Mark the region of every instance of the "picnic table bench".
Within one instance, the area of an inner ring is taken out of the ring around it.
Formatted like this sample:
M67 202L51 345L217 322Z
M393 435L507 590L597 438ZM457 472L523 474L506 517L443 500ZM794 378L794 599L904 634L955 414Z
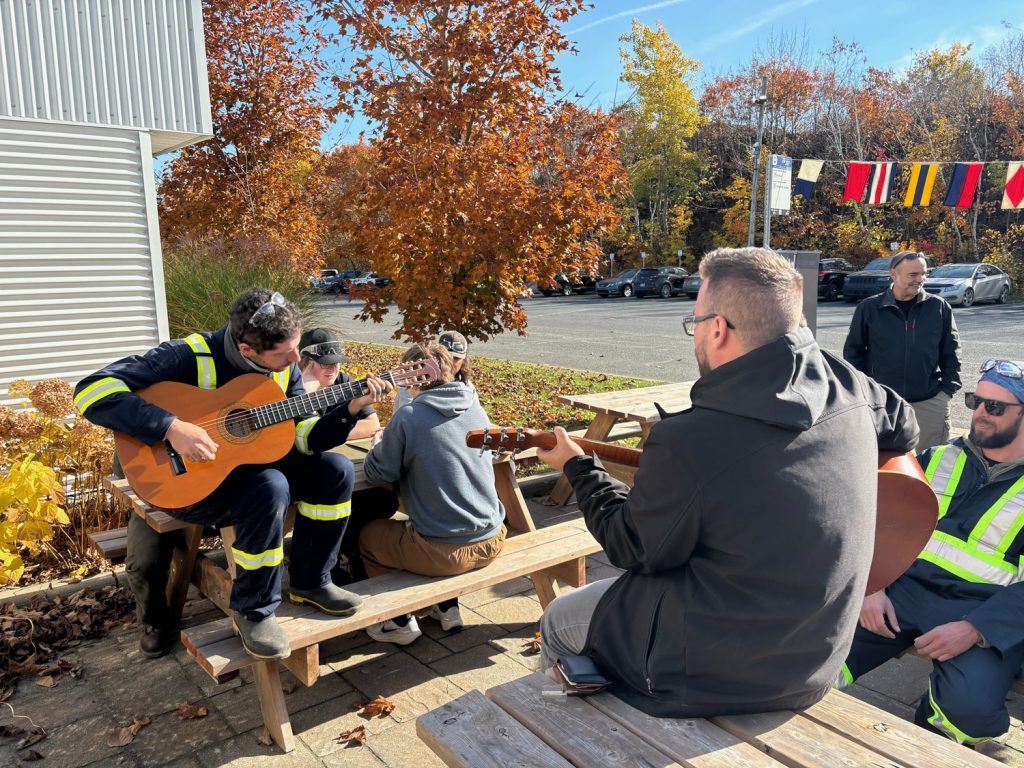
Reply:
M523 576L529 576L543 607L560 594L559 581L574 587L585 584L585 557L601 549L582 521L571 521L537 530L516 481L512 462L506 456L494 459L495 489L505 508L509 536L499 557L484 568L455 576L430 577L398 571L346 586L363 597L364 603L352 617L331 617L305 605L282 604L275 615L293 650L290 657L280 662L305 686L315 684L319 670L319 642L356 631L390 618L427 609L434 604ZM226 617L182 630L182 642L191 656L217 682L229 681L244 667L253 666L259 706L270 734L285 753L295 746L277 662L256 660L247 654L233 631L230 618ZM137 497L126 481L111 477L105 482L114 495L126 502L156 530L162 533L180 532L168 585L168 601L172 618L179 621L190 584L229 616L233 563L228 557L226 570L198 550L203 536L212 532L200 525L183 522ZM349 445L344 447L356 470L355 491L369 487L362 470L363 449ZM233 528L218 529L226 550L234 540Z
M832 690L822 701L804 710L687 719L653 718L606 692L588 698L548 696L543 691L559 691L557 683L543 675L535 674L488 689L486 695L474 690L417 718L417 734L448 767L499 768L514 765L548 768L609 765L708 768L834 768L838 766L869 766L873 768L996 768L1002 764L839 691Z
M632 422L638 425L640 438L639 447L643 446L654 424L661 420L655 402L668 412L675 412L688 408L690 404L689 394L694 381L625 390L577 395L559 395L558 401L569 406L592 411L595 415L583 436L587 439L605 442L620 422ZM572 495L572 486L563 474L557 481L549 496L550 501L557 505L564 505ZM608 466L610 473L622 480L631 482L633 471ZM621 433L616 435L616 440L625 435Z

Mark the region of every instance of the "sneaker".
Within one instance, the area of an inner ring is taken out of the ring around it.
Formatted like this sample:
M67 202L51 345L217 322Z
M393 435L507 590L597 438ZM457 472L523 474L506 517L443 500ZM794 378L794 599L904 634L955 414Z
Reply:
M455 605L448 609L442 612L437 604L431 608L429 615L432 618L440 622L441 626L444 631L458 631L462 629L464 624L458 605Z
M366 631L371 638L379 642L391 643L404 646L413 642L422 635L415 616L410 616L408 622L404 627L391 620L369 626Z
M307 603L328 614L339 616L348 616L354 614L363 601L361 597L329 582L327 584L312 590L289 589L289 598L292 602L300 604Z
M239 636L245 651L254 658L267 660L272 659L284 659L290 655L290 647L286 636L273 615L254 621L247 618L241 612L235 611L233 615L233 626L235 631Z

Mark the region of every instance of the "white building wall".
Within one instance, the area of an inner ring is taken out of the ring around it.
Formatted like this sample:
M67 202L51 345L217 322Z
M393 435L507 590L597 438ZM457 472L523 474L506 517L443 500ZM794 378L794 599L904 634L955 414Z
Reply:
M203 38L201 0L0 0L0 116L39 120L150 129L155 154L184 146L213 134Z
M0 403L8 402L7 389L11 380L21 378L34 382L47 378L62 378L72 383L116 358L145 351L168 336L150 137L141 131L0 118Z

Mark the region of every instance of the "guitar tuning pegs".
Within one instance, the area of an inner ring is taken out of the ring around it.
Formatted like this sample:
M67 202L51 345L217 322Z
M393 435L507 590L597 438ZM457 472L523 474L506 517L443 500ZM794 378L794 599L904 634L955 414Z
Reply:
M480 454L481 456L489 450L491 449L492 437L489 431L485 431L483 437L483 441L481 445Z

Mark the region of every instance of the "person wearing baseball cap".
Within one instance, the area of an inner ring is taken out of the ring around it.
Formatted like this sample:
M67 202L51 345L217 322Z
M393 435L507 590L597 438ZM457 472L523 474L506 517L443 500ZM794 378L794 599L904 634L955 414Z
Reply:
M472 382L472 367L468 358L468 341L463 334L455 330L445 330L438 336L437 343L449 352L452 358L454 380L460 381L471 386ZM396 411L400 408L412 402L412 397L406 388L399 388L396 394L394 407Z
M940 501L940 516L934 534L914 564L891 587L865 597L858 628L838 685L842 687L910 647L933 661L929 686L917 708L914 722L964 744L973 744L1005 734L1010 724L1005 698L1024 658L1024 586L1021 561L1024 548L1024 361L989 359L981 367L976 391L965 393L965 404L972 411L970 434L926 451L918 457Z
M303 378L303 383L307 392L333 385L338 379L340 364L349 362L344 353L342 344L336 333L326 328L314 328L303 333L299 341L300 359L299 365Z

